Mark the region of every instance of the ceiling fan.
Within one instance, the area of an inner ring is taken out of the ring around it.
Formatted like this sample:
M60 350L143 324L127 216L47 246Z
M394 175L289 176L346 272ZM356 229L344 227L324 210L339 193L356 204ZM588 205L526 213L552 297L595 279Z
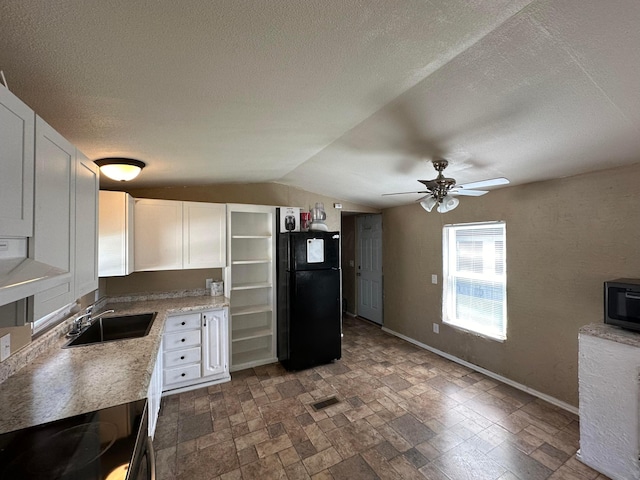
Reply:
M437 211L441 213L445 213L452 210L458 206L459 201L455 196L480 196L489 192L487 191L478 189L489 187L508 184L509 180L503 177L457 185L455 179L444 176L443 171L447 167L449 162L444 159L433 159L432 162L435 169L439 174L434 180L417 180L425 186L426 190L414 192L403 192L384 194L385 195L394 195L414 193L423 194L428 194L418 200L423 208L429 212L437 205Z

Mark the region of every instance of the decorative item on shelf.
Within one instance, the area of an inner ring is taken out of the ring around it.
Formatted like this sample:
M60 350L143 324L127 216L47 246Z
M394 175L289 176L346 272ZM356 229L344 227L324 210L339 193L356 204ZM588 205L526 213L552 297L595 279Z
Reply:
M129 181L137 177L141 170L145 167L145 163L139 160L124 158L102 158L104 159L95 160L94 163L99 166L101 173L114 180L119 181Z
M222 296L224 293L224 285L222 280L212 281L210 288L210 295L215 297L216 296Z
M314 231L328 231L328 227L325 223L326 217L326 213L322 202L317 202L314 208L310 209L311 221L309 228L309 230Z
M310 212L300 212L300 225L301 231L305 232L309 230L309 228L311 221L311 216Z

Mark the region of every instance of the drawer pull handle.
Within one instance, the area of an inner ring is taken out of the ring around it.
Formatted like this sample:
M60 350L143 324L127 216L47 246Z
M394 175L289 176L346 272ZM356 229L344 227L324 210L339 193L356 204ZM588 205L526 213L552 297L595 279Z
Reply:
M187 374L184 373L182 373L181 376L183 377Z
M183 360L186 358L183 356L181 356L180 359Z
M181 325L183 325L183 326L187 323L183 321L182 323L181 321Z
M181 338L181 342L185 342L187 340L183 338L182 340Z

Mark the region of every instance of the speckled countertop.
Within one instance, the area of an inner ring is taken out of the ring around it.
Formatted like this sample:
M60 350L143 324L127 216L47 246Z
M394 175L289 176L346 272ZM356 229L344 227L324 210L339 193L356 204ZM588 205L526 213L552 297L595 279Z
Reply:
M620 328L620 327L602 323L594 323L580 327L579 335L588 335L605 339L635 347L640 347L640 332L636 332Z
M140 300L133 297L121 297L115 301L109 300L105 309L114 309L115 313L106 316L158 312L149 334L145 337L64 349L60 347L69 339L57 335L45 351L0 384L0 434L18 429L145 398L160 344L165 321L168 315L228 306L228 298L201 295L175 298L153 298ZM68 324L60 327L68 330Z

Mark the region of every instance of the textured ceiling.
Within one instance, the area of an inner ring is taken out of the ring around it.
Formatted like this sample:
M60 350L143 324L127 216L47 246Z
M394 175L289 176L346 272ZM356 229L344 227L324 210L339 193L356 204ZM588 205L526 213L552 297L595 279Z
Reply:
M381 193L419 189L417 180L436 176L427 160L437 155L451 160L447 173L463 183L504 175L515 184L560 177L640 161L640 4L639 0L487 1L451 0L414 1L364 0L271 1L205 0L162 1L6 0L0 3L0 64L11 90L91 158L127 156L145 161L148 166L135 182L138 187L238 182L277 182L371 206L384 207L416 201L418 194L383 198Z

